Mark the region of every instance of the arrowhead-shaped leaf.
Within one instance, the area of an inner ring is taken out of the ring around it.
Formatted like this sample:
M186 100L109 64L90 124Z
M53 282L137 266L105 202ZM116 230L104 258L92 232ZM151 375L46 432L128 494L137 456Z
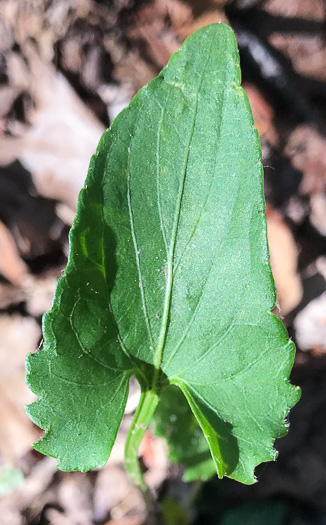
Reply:
M44 318L44 350L28 357L28 383L40 400L29 407L30 418L47 431L34 448L59 459L59 467L64 470L86 470L106 463L125 409L130 375L136 375L143 389L155 389L159 393L166 384L174 384L182 390L207 439L219 476L227 475L245 483L254 482L254 466L275 458L272 441L286 432L285 415L298 398L298 391L287 382L295 350L281 322L270 313L275 301L275 290L268 259L260 147L246 95L240 87L239 61L235 38L229 27L217 24L202 29L190 37L157 78L141 90L103 136L91 163L86 183L80 195L77 216L70 235L71 247L69 262L64 276L59 280L52 309Z

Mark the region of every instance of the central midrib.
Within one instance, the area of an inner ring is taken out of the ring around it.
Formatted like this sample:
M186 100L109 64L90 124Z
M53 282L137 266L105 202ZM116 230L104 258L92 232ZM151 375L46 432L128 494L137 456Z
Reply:
M186 177L188 167L190 151L190 147L193 137L197 114L199 94L203 79L207 63L209 59L209 53L199 81L196 97L193 117L187 148L187 152L183 168L179 189L173 226L169 252L167 260L167 282L161 328L157 346L154 356L154 367L155 369L153 377L152 388L156 389L159 376L165 343L168 329L168 325L171 305L174 275L173 272L173 266L179 221Z

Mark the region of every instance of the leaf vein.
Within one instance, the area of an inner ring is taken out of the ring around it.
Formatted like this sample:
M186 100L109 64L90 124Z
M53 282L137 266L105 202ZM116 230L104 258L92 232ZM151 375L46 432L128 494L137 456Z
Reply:
M161 230L166 251L167 255L168 250L165 230L162 213L160 198L160 168L159 170L160 162L160 143L162 127L164 112L164 108L162 108L158 127L157 136L156 159L156 171L157 193L157 203L160 222L160 226Z
M159 336L158 346L154 356L154 365L157 371L153 378L153 386L157 379L162 360L164 347L167 334L172 297L173 283L174 279L173 264L178 229L185 183L186 176L189 162L190 148L193 137L197 115L199 96L199 92L201 88L207 64L210 56L210 51L212 46L212 42L208 51L206 61L202 71L196 92L195 106L193 112L193 118L186 150L185 160L181 176L172 231L169 254L167 258L167 284L164 305L163 316L160 335Z
M143 279L140 264L139 254L139 250L135 233L134 223L132 210L131 203L130 178L131 177L130 170L130 146L128 149L128 158L127 181L127 197L129 216L131 229L131 233L134 246L135 255L136 263L137 268L139 277L139 285L141 296L143 310L145 318L145 322L151 346L154 350L154 343L150 325L149 318L147 310L146 300L144 290Z
M78 333L76 329L73 324L72 319L75 310L77 306L81 299L78 291L78 297L72 309L71 313L69 317L69 322L72 330L76 338L82 353L84 355L98 364L102 366L107 369L114 371L117 371L117 368L112 367L100 360L87 350L81 341Z

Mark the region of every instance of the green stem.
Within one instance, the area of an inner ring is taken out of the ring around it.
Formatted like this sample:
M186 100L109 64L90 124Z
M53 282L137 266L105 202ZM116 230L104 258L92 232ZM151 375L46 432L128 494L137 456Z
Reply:
M138 450L146 430L151 420L159 401L159 397L156 390L151 389L142 392L139 404L128 432L125 448L125 463L126 469L132 481L145 495L149 493L149 490L144 479L143 474L140 468L138 460Z

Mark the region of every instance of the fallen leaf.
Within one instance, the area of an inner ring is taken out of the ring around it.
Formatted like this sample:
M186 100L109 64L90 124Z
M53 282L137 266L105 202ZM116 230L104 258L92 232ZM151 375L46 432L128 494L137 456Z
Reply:
M1 335L0 348L0 416L1 420L0 431L0 452L3 460L9 464L29 450L33 441L38 437L39 433L24 414L24 405L35 399L25 384L25 357L28 352L36 350L41 333L40 328L34 319L20 316L0 315L0 331Z
M292 234L290 230L279 213L268 206L266 211L267 221L267 229L270 253L270 261L276 286L278 300L282 314L285 315L295 308L300 301L302 294L302 286L300 277L297 271L297 267L298 251Z
M299 126L290 136L285 152L291 159L292 164L299 170L303 172L303 177L300 188L302 194L311 194L323 192L326 186L326 138L322 137L315 129L305 125L306 126Z
M20 256L13 238L10 232L4 224L0 221L0 273L9 281L14 285L18 287L21 285L28 272L27 268Z
M316 348L320 352L326 353L326 293L324 293L317 298L312 300L304 309L299 312L294 321L294 325L297 343L301 350L306 351Z

